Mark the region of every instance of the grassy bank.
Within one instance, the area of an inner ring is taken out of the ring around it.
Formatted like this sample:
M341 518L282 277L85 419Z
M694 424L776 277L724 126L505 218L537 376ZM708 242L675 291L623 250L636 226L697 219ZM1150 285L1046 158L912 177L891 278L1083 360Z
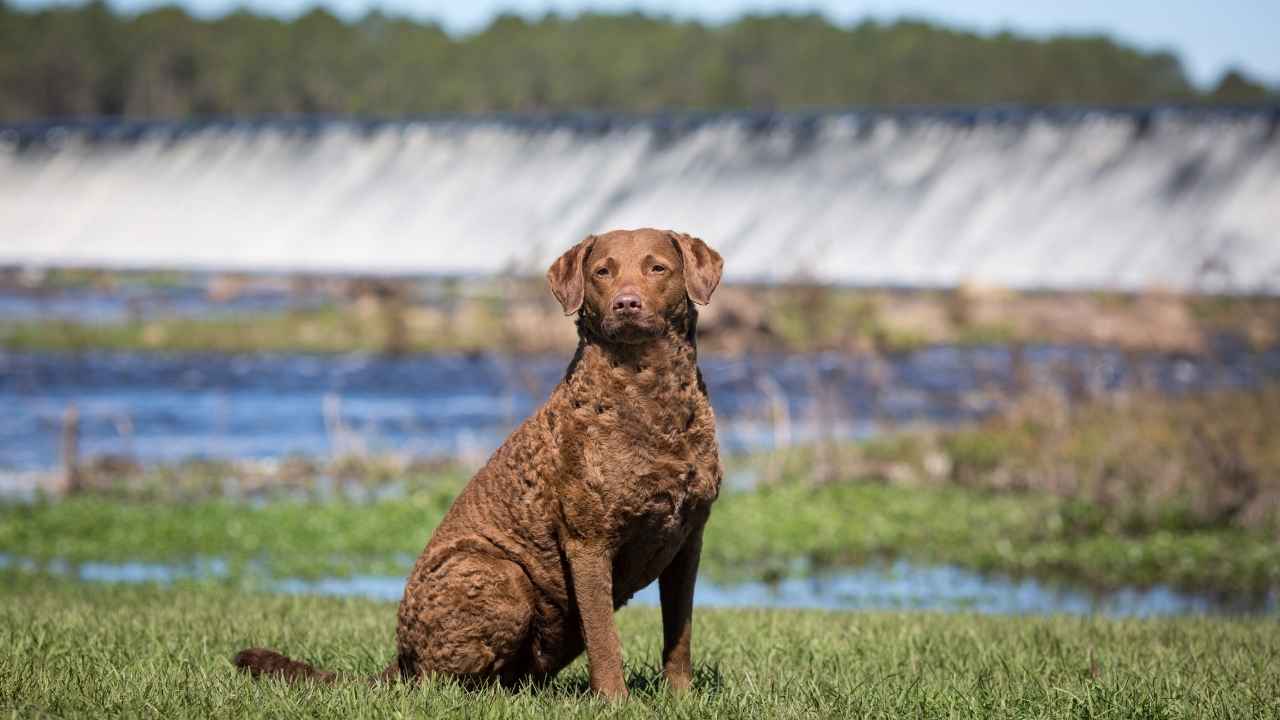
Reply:
M725 493L713 512L704 552L704 570L716 579L769 578L817 568L848 566L887 556L979 569L1083 581L1100 586L1165 583L1187 588L1257 592L1280 585L1280 547L1266 534L1230 527L1192 530L1155 527L1128 534L1112 534L1103 526L1082 529L1074 520L1072 504L1052 496L1027 493L1012 495L956 487L909 487L851 482L817 486L790 481L757 490ZM447 478L434 484L426 480L404 497L359 503L340 501L245 504L222 499L160 504L85 496L44 503L0 506L0 553L41 561L139 561L182 564L213 557L228 561L232 575L313 576L354 573L404 574L450 503L459 481Z
M608 717L814 718L825 717L1249 718L1269 716L1280 703L1280 686L1273 681L1280 654L1280 625L1270 620L1187 619L1130 621L886 613L864 614L700 610L696 619L694 693L676 700L666 693L657 670L662 631L657 610L627 608L618 614L632 699L609 707L589 695L584 661L574 664L546 689L467 692L446 681L376 687L353 683L331 688L250 681L234 671L227 658L250 643L275 646L334 670L359 676L376 673L390 658L395 606L363 601L244 594L217 589L86 586L6 576L0 584L0 708L12 716L229 717Z
M157 290L152 299L137 287L106 273L96 291L108 296L122 287L133 287L133 319L105 324L52 318L0 320L0 349L67 352L97 349L184 352L357 352L419 353L453 351L484 352L571 352L576 332L539 278L508 277L477 280L380 280L300 278L288 283L279 278L213 277L207 281L208 309L197 317L167 315L164 296ZM1052 343L1100 345L1134 350L1202 353L1211 350L1212 338L1227 334L1256 349L1280 342L1280 299L1261 297L1220 297L1149 293L1017 292L967 286L950 291L861 289L797 285L778 286L726 286L702 312L701 341L709 352L901 352L935 344ZM220 304L263 286L283 295L285 307L291 291L321 306L235 314ZM54 298L64 287L52 280L48 286L2 290Z
M303 353L390 352L417 353L498 350L503 338L494 321L477 313L468 324L448 329L432 318L422 321L422 330L402 330L398 321L384 316L381 311L328 306L314 309L196 318L170 317L105 324L97 324L58 320L0 323L0 345L11 350L66 352L80 352L93 350L240 353L269 352L299 352ZM530 346L529 351L546 350Z
M728 479L709 526L703 568L719 580L769 578L893 557L1020 575L1059 578L1106 587L1163 583L1189 589L1260 593L1280 587L1280 448L1272 441L1280 420L1280 387L1175 398L1130 395L1073 405L1035 394L981 426L944 432L906 432L852 445L824 445L729 460ZM404 574L470 473L456 465L398 464L371 458L341 458L323 464L296 458L269 467L199 461L173 467L136 468L86 465L75 492L60 500L0 504L0 552L25 562L139 561L186 565L214 558L227 562L232 577L301 576L352 573Z
M1273 441L1280 422L1280 386L1273 383L1245 391L1223 391L1173 396L1144 393L1120 393L1083 402L1068 401L1062 393L1031 392L982 422L956 429L901 432L854 444L798 448L781 454L770 464L781 477L811 477L820 483L859 477L907 487L928 486L970 489L1007 497L1057 497L1070 531L1085 535L1103 532L1119 536L1137 536L1161 530L1180 533L1235 528L1280 538L1280 445Z

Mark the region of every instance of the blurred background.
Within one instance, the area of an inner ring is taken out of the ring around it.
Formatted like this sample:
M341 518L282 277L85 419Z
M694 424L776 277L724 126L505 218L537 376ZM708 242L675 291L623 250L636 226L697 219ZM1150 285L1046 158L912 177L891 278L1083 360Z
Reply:
M536 2L441 4L344 0L322 7L301 0L75 3L0 0L0 570L116 582L220 582L273 590L399 598L403 574L463 481L558 382L577 339L541 279L553 258L589 233L648 225L699 235L726 256L726 281L701 318L701 361L717 414L728 479L707 542L701 604L1135 614L1277 612L1280 598L1280 84L1280 6L1243 2L1022 3Z

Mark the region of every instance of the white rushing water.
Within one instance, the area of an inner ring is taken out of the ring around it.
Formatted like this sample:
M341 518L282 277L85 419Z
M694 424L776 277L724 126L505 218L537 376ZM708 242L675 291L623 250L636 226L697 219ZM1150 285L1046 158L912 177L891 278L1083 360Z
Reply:
M1145 128L1124 113L1080 113L1068 119L1031 115L1017 122L969 122L938 116L830 115L756 128L741 117L710 118L671 133L656 119L619 123L607 131L589 132L567 125L469 121L390 124L364 128L348 123L321 123L307 132L288 124L158 127L133 139L90 141L85 131L57 131L30 147L11 129L0 144L0 263L395 273L541 272L556 254L588 233L620 227L665 226L701 236L726 254L729 280L821 280L852 284L938 286L974 283L1023 288L1180 289L1241 292L1280 292L1280 141L1274 114L1220 114L1167 111L1156 113Z

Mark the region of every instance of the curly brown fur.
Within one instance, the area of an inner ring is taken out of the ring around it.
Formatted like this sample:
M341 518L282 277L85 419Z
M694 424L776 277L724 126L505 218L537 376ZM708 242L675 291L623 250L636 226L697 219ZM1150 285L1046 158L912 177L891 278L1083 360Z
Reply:
M646 585L659 580L664 630L664 672L674 690L687 689L691 674L692 598L703 529L722 479L713 414L697 364L695 302L707 303L721 276L721 258L702 241L684 234L647 229L589 237L564 254L548 272L548 281L567 314L578 313L579 346L565 376L545 404L519 426L461 492L428 543L409 576L398 614L397 658L386 674L410 678L444 673L469 683L497 681L506 685L549 678L587 650L592 688L609 697L625 695L620 644L612 613ZM270 651L251 650L237 655L237 664L256 674L331 680L332 676Z
M262 676L275 677L294 682L309 680L328 683L334 680L334 674L316 669L308 664L293 660L275 651L259 648L250 648L237 653L233 660L234 665L249 672L254 678Z

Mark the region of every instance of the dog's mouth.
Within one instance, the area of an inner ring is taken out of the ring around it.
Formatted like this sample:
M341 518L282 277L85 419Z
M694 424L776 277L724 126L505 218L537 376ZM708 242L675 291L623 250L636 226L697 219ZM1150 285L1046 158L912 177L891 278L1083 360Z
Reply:
M631 344L636 344L649 341L661 336L666 331L666 322L661 316L652 314L638 315L631 314L625 315L611 314L603 318L600 329L603 336L609 341Z

